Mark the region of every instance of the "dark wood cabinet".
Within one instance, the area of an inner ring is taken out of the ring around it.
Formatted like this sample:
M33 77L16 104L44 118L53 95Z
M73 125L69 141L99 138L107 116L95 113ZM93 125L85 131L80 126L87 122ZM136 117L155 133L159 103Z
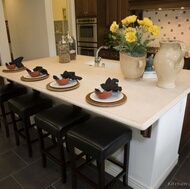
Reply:
M75 0L76 13L76 17L80 18L80 17L84 18L85 17L96 17L97 15L97 0Z
M130 10L149 10L162 8L163 9L180 9L182 7L189 7L190 5L190 1L188 0L142 0L144 1L140 0L129 0Z
M190 138L190 94L188 94L187 99L185 114L184 118L182 131L181 136L179 148L179 152L181 151L186 144Z
M119 60L119 52L113 49L102 49L100 52L100 57L104 58L104 59Z
M129 15L129 7L128 0L106 0L106 26L109 27L110 27L110 26L114 20L115 21L118 23L120 23L122 19L123 19L127 16Z
M180 143L179 147L179 151L181 151L187 142L190 138L190 93L187 97L187 100L185 113L184 117L183 126L182 130ZM190 58L185 58L184 61L185 59L184 64L184 69L186 69L190 70Z

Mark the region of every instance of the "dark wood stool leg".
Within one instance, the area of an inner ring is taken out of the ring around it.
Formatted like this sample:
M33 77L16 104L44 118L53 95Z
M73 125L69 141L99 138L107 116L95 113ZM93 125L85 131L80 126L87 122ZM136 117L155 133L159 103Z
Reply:
M3 102L0 106L1 106L1 110L3 122L5 127L6 136L9 137L9 132L8 121L7 120L5 108Z
M98 189L104 189L105 187L105 162L103 161L104 162L96 161L97 162L98 176L99 181L99 185Z
M55 146L57 143L56 139L52 134L51 136L52 142Z
M71 164L71 168L72 182L72 189L77 189L77 184L78 186L77 181L77 176L75 172L76 170L76 161L75 154L75 150L74 146L69 143L68 144L69 149L69 153Z
M58 140L58 144L56 145L58 145L60 160L61 174L62 179L62 183L66 183L67 177L66 169L65 156L63 145L63 141L61 137L59 135L57 139Z
M124 159L123 168L125 172L125 175L123 177L123 185L127 186L128 184L128 176L129 162L129 155L130 147L130 143L129 143L125 145L124 148Z
M10 113L12 121L14 131L16 143L17 146L20 145L20 141L18 133L18 129L17 126L14 112L10 111Z
M43 152L45 149L44 139L42 131L43 130L38 127L37 129L39 138L40 149L42 161L42 166L44 169L47 165L47 161L46 156Z
M29 132L30 124L30 119L31 118L28 117L24 118L23 123L24 121L24 130L27 144L28 154L29 157L32 157L32 146Z

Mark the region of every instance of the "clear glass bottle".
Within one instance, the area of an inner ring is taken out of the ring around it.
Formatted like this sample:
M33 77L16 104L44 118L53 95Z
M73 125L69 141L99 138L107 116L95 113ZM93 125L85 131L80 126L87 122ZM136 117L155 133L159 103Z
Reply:
M65 40L63 35L62 37L62 41L59 42L58 48L59 62L62 63L66 63L70 62L70 50L69 45Z
M69 44L70 52L70 60L75 60L76 58L76 42L73 36L70 36L70 32L68 30L67 35L65 38L66 42Z

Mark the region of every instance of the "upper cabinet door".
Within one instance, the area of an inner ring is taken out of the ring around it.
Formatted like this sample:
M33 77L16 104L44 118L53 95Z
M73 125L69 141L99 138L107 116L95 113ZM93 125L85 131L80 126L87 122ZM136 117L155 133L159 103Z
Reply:
M96 17L97 15L97 0L75 0L76 16L77 17Z
M117 21L115 22L120 23L122 19L129 15L129 9L128 0L106 0L106 26L109 27L113 21Z
M129 16L129 5L128 0L118 0L118 22L119 22L126 17Z
M118 1L116 0L106 0L106 26L109 27L113 21L119 22L118 21Z
M181 7L187 8L187 10L190 6L190 1L188 0L142 0L129 0L130 6L130 10L156 10L161 8L162 9L166 9L164 10L171 9L181 9Z

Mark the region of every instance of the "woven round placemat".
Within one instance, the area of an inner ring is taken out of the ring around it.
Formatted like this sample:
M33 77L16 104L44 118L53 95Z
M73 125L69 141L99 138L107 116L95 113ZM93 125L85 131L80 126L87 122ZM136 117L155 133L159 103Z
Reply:
M127 97L123 92L122 95L123 93L123 98L117 101L113 102L98 102L91 99L90 96L93 92L92 92L86 95L86 101L90 104L95 106L106 107L110 107L117 106L121 105L125 103L127 99Z
M22 68L10 70L8 69L3 69L2 71L7 73L11 73L18 72L26 70L26 67L22 67Z
M81 84L77 81L76 85L69 87L59 88L55 88L50 86L51 82L46 85L46 88L51 91L60 92L62 92L72 90L78 88L80 85Z
M31 82L43 80L49 77L49 74L47 74L41 77L35 77L27 78L23 76L21 78L22 81Z

